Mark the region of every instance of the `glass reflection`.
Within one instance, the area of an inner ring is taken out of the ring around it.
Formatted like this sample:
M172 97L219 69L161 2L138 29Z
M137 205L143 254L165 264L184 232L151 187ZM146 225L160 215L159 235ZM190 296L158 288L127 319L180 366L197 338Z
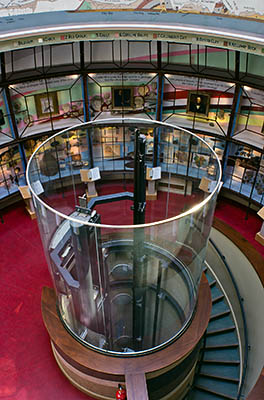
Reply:
M113 119L88 123L63 131L44 142L34 153L29 163L27 175L33 195L41 235L57 296L59 314L64 325L77 340L99 351L130 356L155 350L175 340L187 327L194 315L203 263L221 176L220 164L214 151L199 137L179 128L167 124L135 119L120 120ZM157 152L156 165L153 166L153 152Z

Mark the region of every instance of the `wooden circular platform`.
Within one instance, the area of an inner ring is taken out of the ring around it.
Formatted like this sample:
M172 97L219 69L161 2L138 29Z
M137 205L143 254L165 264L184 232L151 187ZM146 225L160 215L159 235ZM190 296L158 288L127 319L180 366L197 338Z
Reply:
M54 289L44 287L42 293L42 312L43 320L50 337L54 356L64 375L79 389L97 399L110 400L114 399L118 383L125 384L127 391L127 400L141 400L148 399L148 391L152 392L152 397L160 400L166 396L166 400L173 399L181 399L186 393L192 381L199 353L200 343L208 324L211 310L211 297L209 285L204 275L201 281L196 312L191 324L180 338L164 349L143 356L121 357L109 356L95 351L84 346L74 339L65 329L57 313L56 306L56 297Z

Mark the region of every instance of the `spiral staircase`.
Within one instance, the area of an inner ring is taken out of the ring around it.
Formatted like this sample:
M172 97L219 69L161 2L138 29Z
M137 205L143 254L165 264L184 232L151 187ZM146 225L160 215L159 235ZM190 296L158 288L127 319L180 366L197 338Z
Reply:
M210 266L206 264L204 271L210 285L212 300L212 307L210 320L204 340L204 344L194 381L192 388L185 400L210 400L229 399L234 400L241 399L241 379L243 371L242 351L236 324L232 313L230 302L226 295L222 285L217 279L216 275Z

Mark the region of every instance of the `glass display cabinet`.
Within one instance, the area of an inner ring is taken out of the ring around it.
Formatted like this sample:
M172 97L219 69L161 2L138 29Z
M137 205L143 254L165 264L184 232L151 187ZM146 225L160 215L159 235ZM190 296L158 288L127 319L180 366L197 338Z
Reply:
M33 154L28 164L27 178L36 211L41 237L56 292L47 289L42 300L43 319L50 335L55 357L62 370L71 381L87 393L91 394L91 368L100 374L101 384L97 382L96 391L98 398L103 398L106 389L110 399L116 389L116 380L129 386L129 380L134 371L140 371L147 378L150 393L152 374L162 375L165 367L172 375L169 379L176 382L174 387L167 388L161 397L176 391L177 381L173 377L177 368L186 369L186 388L190 384L198 357L202 338L210 315L210 297L206 282L201 280L205 256L217 194L221 185L221 167L215 152L199 137L187 131L168 124L139 119L112 119L85 123L60 132L42 143ZM191 344L183 345L186 335L192 336ZM80 364L84 368L81 382L78 373ZM94 366L86 364L91 357L94 361ZM70 342L63 348L63 337ZM59 327L56 335L53 330L56 323ZM69 353L69 348L76 346L77 350ZM49 314L51 306L56 312ZM111 381L109 374L116 377ZM141 367L136 366L139 359Z

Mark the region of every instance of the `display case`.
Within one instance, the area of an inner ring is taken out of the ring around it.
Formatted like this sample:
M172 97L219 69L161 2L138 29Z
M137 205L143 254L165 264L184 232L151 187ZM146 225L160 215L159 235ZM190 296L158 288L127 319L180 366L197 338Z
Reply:
M91 116L96 118L100 117L101 118L109 117L111 115L117 115L128 114L132 116L136 114L139 117L146 117L153 118L156 110L157 96L157 74L153 73L142 73L137 72L131 73L125 73L94 73L88 75L88 86L90 109Z
M6 147L0 149L0 198L3 198L14 193L18 192L18 187L26 184L25 177L25 172L23 163L21 159L21 155L19 150L20 150L18 145L14 146L10 146Z
M164 74L164 86L163 105L162 120L182 126L188 129L193 129L223 136L227 134L233 100L235 85L232 83L199 78L195 76L186 76L182 75Z

